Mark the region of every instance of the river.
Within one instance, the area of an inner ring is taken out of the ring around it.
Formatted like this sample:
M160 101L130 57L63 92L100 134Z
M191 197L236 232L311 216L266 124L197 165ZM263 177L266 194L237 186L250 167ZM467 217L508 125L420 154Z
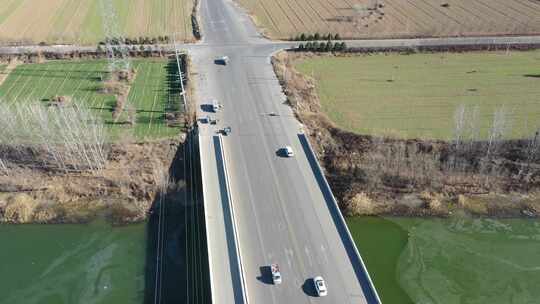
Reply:
M0 303L54 304L73 303L143 303L145 284L146 228L145 223L117 227L113 227L102 220L87 225L0 225L0 243L3 247L0 251Z
M0 225L0 304L94 304L191 303L210 304L210 289L202 208L197 205L185 206L181 204L165 203L163 221L159 217L159 207L154 208L151 216L146 222L121 226L113 226L104 219L98 219L88 224Z
M458 217L446 219L358 217L348 219L349 226L384 304L396 304L419 303L423 304L486 303L494 304L501 303L538 303L540 296L540 220L512 219L476 219L465 217Z
M419 303L425 304L484 303L539 303L540 294L540 221L519 219L498 220L461 217L446 219L358 217L348 219L349 225L384 304L396 304ZM81 303L85 304L128 303L143 303L148 295L148 223L143 223L114 227L104 221L97 221L89 224L69 225L0 225L0 241L2 245L0 252L0 303L55 304ZM181 278L170 278L172 294L166 298L178 301L185 297L177 291ZM178 265L179 250L165 250L170 253L171 261ZM176 271L174 277L186 271L180 266L166 266ZM172 238L181 233L171 233Z

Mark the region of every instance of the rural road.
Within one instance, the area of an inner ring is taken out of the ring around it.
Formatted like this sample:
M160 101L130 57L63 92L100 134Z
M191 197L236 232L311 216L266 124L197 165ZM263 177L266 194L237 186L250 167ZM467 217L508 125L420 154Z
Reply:
M198 117L210 115L219 119L217 126L202 124L199 129L204 188L211 275L214 303L244 303L240 290L245 281L248 303L378 303L363 269L351 255L352 249L331 205L321 186L320 176L314 175L313 160L305 153L306 145L301 140L302 127L293 115L271 66L270 57L276 51L298 45L294 42L272 42L261 36L247 15L232 0L202 0L200 10L203 41L183 46L192 56L195 90L198 101ZM426 46L527 44L540 44L540 36L490 37L366 40L347 41L348 46L359 48L396 48ZM0 55L9 53L92 51L95 47L65 46L40 46L0 47ZM324 276L328 286L328 297L316 298L310 279L319 275ZM232 134L223 137L224 161L219 159L215 131L226 126L232 127ZM272 285L265 266L278 262L283 278L282 285ZM218 114L208 113L205 105L215 98L224 106ZM286 145L291 146L296 154L294 158L283 158L277 152ZM215 65L213 58L224 55L230 57L230 65ZM239 246L244 278L239 277L235 246ZM229 188L224 186L222 172L225 162L228 168ZM235 245L232 226L236 226L238 239ZM235 217L230 217L231 205L234 209ZM172 45L164 45L166 49L174 50ZM229 189L232 200L226 197Z
M510 45L514 46L525 45L531 45L540 46L540 36L488 36L484 37L459 37L437 38L395 39L344 40L348 47L362 49L393 49L400 50L404 48L466 46L469 45L480 46L501 46ZM40 52L45 53L68 53L76 51L83 52L92 52L96 50L96 46L62 45L41 46L35 45L29 45L27 46L0 46L0 54L27 54ZM266 40L259 36L252 36L257 38L249 42L243 41L226 41L221 44L215 41L209 40L203 37L203 41L195 44L183 44L182 49L191 50L203 49L213 45L244 46L248 46L254 44L263 44L270 48L276 49L283 49L295 47L300 43L307 43L305 42L281 41L274 41ZM173 44L160 44L157 46L165 52L174 52L175 48ZM215 27L219 25L219 22L215 22L210 26ZM134 45L137 49L140 45Z
M218 125L200 124L200 140L205 180L205 201L211 261L213 295L216 303L243 303L243 296L237 291L245 280L248 303L377 303L371 290L366 276L358 273L362 266L350 257L352 242L344 242L343 230L337 227L328 202L323 194L298 135L302 130L285 99L270 62L271 54L285 46L268 41L261 37L246 14L230 0L203 0L200 7L203 35L202 44L188 48L196 75L193 80L197 96L199 117L210 115L219 119ZM227 205L221 202L228 200L219 176L223 166L215 156L218 152L215 134L217 130L227 126L232 127L232 134L223 137L223 148L228 172L232 207L236 219L231 219ZM327 297L315 298L311 278L318 275L324 276L330 291ZM232 227L235 223L244 278L238 277L234 246L230 239L227 243L220 239L233 236ZM278 262L283 278L282 285L271 285L268 272L264 267ZM286 145L292 146L296 154L294 158L283 158L277 152ZM224 107L215 115L208 106L216 98ZM229 65L216 65L213 59L224 55L230 58ZM224 220L217 217L222 212Z
M199 130L204 175L206 176L205 195L213 296L216 303L245 303L241 288L245 282L247 303L378 303L377 295L372 291L366 271L354 256L352 245L339 221L328 196L321 185L320 176L314 173L313 162L299 136L303 131L288 105L270 62L273 52L298 44L293 42L272 42L261 36L246 13L231 0L202 0L200 10L203 39L199 44L185 46L192 59L195 76L193 80L198 101L197 110L198 117L211 116L219 120L217 125L201 124ZM463 44L540 44L540 37L481 37L469 38L349 41L348 45L355 47L405 47ZM318 275L324 276L329 290L328 297L316 298L310 279ZM278 262L283 278L282 285L272 285L267 266ZM223 146L216 139L216 132L223 127L232 127L232 134L223 137ZM286 145L291 145L296 155L292 158L282 158L278 151ZM229 65L215 65L214 58L227 55L230 59ZM214 114L210 109L214 98L224 107ZM228 187L224 186L223 163L227 163ZM217 156L222 146L224 153L224 160ZM228 190L232 199L226 198ZM243 278L238 272L243 269ZM230 215L233 208L234 217Z

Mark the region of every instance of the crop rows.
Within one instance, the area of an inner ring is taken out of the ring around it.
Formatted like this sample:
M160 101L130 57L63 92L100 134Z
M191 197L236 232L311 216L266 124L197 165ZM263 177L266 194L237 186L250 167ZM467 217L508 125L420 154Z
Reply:
M37 43L44 41L51 43L65 43L94 44L104 39L101 17L101 9L100 0L3 0L0 6L0 43L14 42ZM189 0L161 0L157 1L139 0L113 0L117 15L120 32L128 37L136 38L141 36L150 37L169 35L174 35L181 40L192 40L192 31L190 17L193 1Z
M130 135L140 139L150 137L161 137L168 136L178 133L178 128L167 127L164 120L165 110L169 104L167 74L167 60L138 60L133 63L137 73L128 98L128 102L136 111L136 124L132 126L114 123L112 117L112 110L115 103L114 96L105 94L100 92L102 77L106 77L106 61L91 61L69 62L63 61L20 65L14 70L0 87L0 100L8 103L17 102L40 101L47 103L53 96L68 96L73 100L85 105L100 115L108 126L109 132L113 137Z
M449 0L440 2L428 0L284 0L239 0L255 17L256 22L265 28L269 35L280 38L290 38L302 33L339 33L343 38L406 37L448 36L463 35L468 36L514 34L536 34L540 32L540 1L520 0Z

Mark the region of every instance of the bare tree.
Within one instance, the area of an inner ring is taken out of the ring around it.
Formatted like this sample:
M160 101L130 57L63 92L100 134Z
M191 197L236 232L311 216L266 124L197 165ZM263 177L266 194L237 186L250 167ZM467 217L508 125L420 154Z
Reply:
M5 162L13 162L23 165L41 166L48 169L68 171L73 170L97 170L102 169L106 161L105 144L106 136L103 121L93 116L89 110L80 106L75 102L65 107L47 107L38 102L14 102L10 104L0 102L0 146L11 151L9 159L3 158L3 167L7 167Z
M454 144L456 145L456 149L459 150L459 146L460 147L463 140L465 129L465 122L466 110L465 105L461 104L456 110L454 116Z
M467 139L469 143L468 151L469 153L473 151L475 145L478 140L479 136L479 124L478 126L479 118L479 108L477 104L476 106L474 106L472 110L467 117L468 124L467 125L468 132L467 137Z
M491 127L488 137L488 145L486 151L486 157L491 157L491 155L496 154L498 150L500 144L510 131L510 122L507 113L506 108L503 106L495 110Z
M531 173L531 166L533 162L540 159L540 129L538 129L531 138L527 139L527 145L525 150L526 152L526 159L520 170L519 175L520 179L524 179L528 182L530 178Z

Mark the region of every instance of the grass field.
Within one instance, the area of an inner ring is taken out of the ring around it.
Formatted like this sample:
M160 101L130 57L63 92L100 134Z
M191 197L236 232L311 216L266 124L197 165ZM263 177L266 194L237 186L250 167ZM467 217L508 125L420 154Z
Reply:
M267 34L273 37L287 39L302 33L337 33L346 38L354 38L432 36L481 35L540 33L540 0L447 0L443 1L421 0L412 1L396 0L280 0L273 1L263 0L237 0L253 15L256 22L266 30Z
M38 43L44 41L51 43L62 43L95 44L104 38L101 17L101 7L100 0L2 0L0 6L0 43L22 42L27 43ZM190 15L193 5L193 0L113 0L120 29L120 33L128 37L174 35L179 39L186 40L192 40L192 31Z
M507 133L513 137L532 134L533 130L540 127L540 51L524 52L480 52L460 54L444 53L402 55L396 54L365 55L352 57L318 57L297 61L295 67L304 74L315 78L323 110L339 127L359 133L388 133L408 137L418 137L448 139L453 135L455 123L454 116L460 105L464 105L471 113L474 107L478 107L480 136L485 138L493 120L493 112L503 106L512 129Z
M135 126L115 124L112 118L112 110L115 103L114 96L99 92L101 85L101 77L105 75L107 67L106 61L55 61L39 64L26 64L18 66L8 77L0 87L0 100L6 102L45 101L57 95L70 96L74 100L91 108L104 120L112 137L134 137L138 139L150 139L171 136L180 132L179 128L166 126L163 115L167 109L179 104L179 100L176 95L172 95L168 77L168 60L138 60L133 62L137 74L129 95L128 103L133 105L137 113Z

